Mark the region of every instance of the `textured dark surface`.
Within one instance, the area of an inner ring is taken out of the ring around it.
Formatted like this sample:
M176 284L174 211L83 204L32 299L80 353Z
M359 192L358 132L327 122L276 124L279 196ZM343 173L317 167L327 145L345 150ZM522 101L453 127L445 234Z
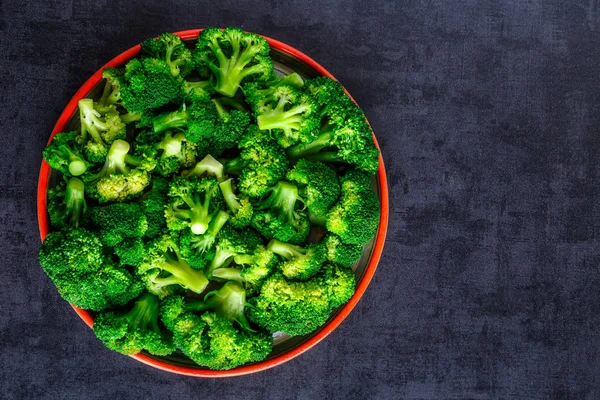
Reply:
M0 151L0 240L2 271L0 287L0 399L331 399L600 399L599 325L600 297L600 167L599 114L600 6L597 0L549 1L343 1L271 2L223 1L203 5L198 1L0 1L0 129L4 138ZM83 81L108 59L145 38L159 33L209 25L236 25L274 37L311 55L340 79L366 111L383 148L390 184L390 226L383 258L371 286L355 310L339 328L316 348L280 367L255 375L225 380L204 380L167 374L105 349L53 288L37 264L38 237L35 202L40 153L61 110Z

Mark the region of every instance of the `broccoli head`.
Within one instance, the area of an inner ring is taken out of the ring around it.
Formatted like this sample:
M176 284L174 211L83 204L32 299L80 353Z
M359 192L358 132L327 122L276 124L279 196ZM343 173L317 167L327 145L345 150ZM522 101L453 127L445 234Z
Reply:
M169 66L171 74L175 77L188 75L193 69L192 54L182 41L180 37L170 33L163 33L156 38L146 39L141 45L141 53L143 57L150 57L164 61Z
M308 235L310 228L310 224L303 211L303 201L298 192L298 188L289 182L279 181L276 186L272 188L270 194L256 205L254 215L252 219L252 226L268 239L275 239L296 244L304 242Z
M137 267L141 262L145 254L145 246L143 240L139 237L131 237L125 239L116 245L115 244L114 251L119 258L120 265L127 265Z
M327 258L330 262L343 267L351 267L355 262L359 260L362 255L363 247L362 245L343 243L339 236L328 232L324 240L327 251Z
M199 37L194 54L194 58L199 71L204 74L210 74L215 90L224 96L233 97L242 83L250 79L259 80L269 80L273 74L273 65L269 56L270 48L266 39L251 33L246 33L240 29L234 28L227 28L222 31L217 28L208 28L203 30Z
M168 202L169 181L159 176L155 176L152 180L151 185L151 190L141 204L144 213L145 213L148 225L145 236L149 238L153 238L164 232L166 229L165 208Z
M190 230L184 230L180 236L180 246L182 255L186 258L192 267L196 269L202 269L206 266L207 262L213 259L216 251L214 245L221 230L229 218L229 214L223 211L219 211L210 222L207 231L200 235L196 235Z
M185 135L181 132L173 135L170 133L165 134L162 140L158 143L156 147L160 154L158 158L156 171L160 174L166 177L175 174L182 168L189 168L195 163L197 152L197 146L193 143L187 141Z
M109 246L113 247L120 243L127 238L138 238L144 236L148 227L147 219L141 206L136 203L116 203L103 206L95 207L90 210L90 216L92 221L99 229L99 236L103 243Z
M90 165L83 157L81 153L81 146L78 142L78 134L75 132L62 132L56 134L48 146L43 150L43 157L50 166L55 169L66 175L75 176L79 176L86 172Z
M102 162L106 156L108 151L108 146L116 140L125 139L126 135L126 125L121 119L118 112L113 106L102 115L97 109L92 99L81 99L78 104L80 113L81 133L80 139L84 144L84 153L87 159L92 162Z
M135 302L133 306L123 312L110 311L106 312L101 312L96 316L93 327L96 336L110 349L128 355L136 354L143 350L155 355L165 356L171 354L175 349L171 333L166 329L160 326L159 317L159 300L156 296L149 293L143 293Z
M252 254L257 247L263 243L261 236L253 230L248 228L237 230L227 226L220 233L215 250L215 254L210 263L205 270L206 275L211 277L214 271L218 269L227 267L233 260L235 256L243 254Z
M237 268L220 268L213 271L213 277L225 280L232 280L240 283L244 283L247 292L253 294L258 293L265 279L273 273L279 261L275 253L261 245L258 245L252 254L241 254L234 256L234 263L242 266L241 269Z
M84 184L79 178L72 178L65 184L60 184L48 191L48 210L51 226L56 229L77 228L82 222L83 216L86 211L86 201L84 195Z
M246 196L239 197L234 193L232 185L232 178L224 181L219 184L224 200L232 214L232 218L230 220L231 225L236 228L242 228L250 225L253 213L253 208L248 197Z
M271 240L266 248L284 259L284 262L280 265L280 269L286 278L291 279L306 280L312 277L320 270L322 265L326 260L326 250L323 244L310 244L306 247L302 247L286 243L281 242L277 240Z
M339 236L343 243L358 245L363 245L370 241L376 234L378 227L380 215L379 201L377 196L371 188L371 174L357 170L349 170L341 179L341 198L328 213L326 224L328 230L333 233Z

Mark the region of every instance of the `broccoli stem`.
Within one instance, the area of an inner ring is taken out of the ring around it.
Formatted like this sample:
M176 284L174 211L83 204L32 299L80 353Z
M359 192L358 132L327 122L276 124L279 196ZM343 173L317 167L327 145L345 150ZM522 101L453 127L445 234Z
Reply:
M245 281L241 277L241 270L236 268L220 268L213 271L212 276L216 278L222 279L228 281L234 281L242 283Z
M184 105L184 107L178 111L163 113L153 118L153 129L155 133L160 133L172 129L180 128L186 126L189 117Z
M217 246L215 256L211 262L208 266L206 272L205 270L207 276L212 277L212 273L216 270L228 266L231 262L236 254L224 250L219 246Z
M228 106L235 109L239 111L246 111L246 107L236 100L232 98L226 97L222 97L213 101L220 104L216 107Z
M289 157L295 158L299 158L314 154L327 147L330 146L333 138L333 131L327 130L320 133L318 137L314 141L307 143L302 143L292 146L286 150Z
M80 219L86 208L86 203L84 195L84 184L79 178L73 178L68 181L64 201L66 209L70 219L70 225L76 228L78 227Z
M108 79L106 81L101 98L99 102L100 105L104 106L116 104L120 101L120 91L118 87L114 87Z
M250 254L240 254L235 256L234 257L234 261L236 264L243 265L248 265L254 263L254 256Z
M65 145L60 145L60 150L67 154L69 162L68 168L71 175L75 176L79 176L87 171L87 166L84 160L77 154L73 152L69 146Z
M245 167L243 159L241 157L237 157L237 158L227 161L224 165L225 171L227 174L236 175L240 175L244 167Z
M192 238L191 242L192 248L198 249L202 252L204 252L213 245L215 241L218 234L228 220L229 218L229 214L223 211L219 211L216 216L212 218L209 224L206 234L196 238Z
M141 120L142 115L141 113L133 112L127 112L129 113L121 114L120 116L121 120L126 124L132 123Z
M219 184L221 190L225 201L230 210L236 215L241 206L238 200L238 197L234 194L232 186L232 180L231 178Z
M269 242L267 249L283 257L287 260L290 260L306 254L306 249L302 248L302 247L286 243L274 239Z
M80 113L81 131L83 139L86 140L88 132L94 141L95 143L104 144L100 134L99 130L105 131L109 129L104 122L100 119L100 113L94 109L94 104L92 99L83 99L79 101L78 105Z
M158 297L149 293L145 293L136 301L132 309L123 316L128 322L128 327L130 331L142 330L143 331L150 330L159 333L160 329L158 324L159 306L159 302Z
M280 181L277 185L272 193L267 200L268 206L269 207L284 215L288 218L288 221L292 221L294 218L296 202L302 200L298 192L298 188L291 183Z
M201 176L205 174L215 176L219 182L222 182L224 178L224 166L210 155L207 155L206 157L196 164L196 166L186 175L187 177L196 176Z
M301 128L301 122L304 120L303 113L307 112L308 106L304 104L297 105L286 111L283 110L288 98L282 97L274 110L265 112L257 117L257 124L261 130L281 129L288 133L292 130L297 130Z
M319 162L340 163L346 161L336 152L319 152L315 154L306 155L305 159L309 161Z
M115 140L112 144L108 152L105 163L102 169L98 175L99 178L109 175L116 174L122 174L127 173L128 169L126 161L127 154L130 148L130 144L123 140Z
M173 136L170 133L165 135L165 136L158 145L157 148L163 150L163 157L169 157L176 156L181 154L182 148L182 144L185 137L183 133L179 133Z
M178 253L176 258L171 257L167 254L166 258L166 262L162 267L163 270L169 272L172 276L165 278L156 278L155 282L165 286L167 285L178 284L196 293L202 293L208 284L208 280L204 274L200 271L192 269L189 264L180 258Z

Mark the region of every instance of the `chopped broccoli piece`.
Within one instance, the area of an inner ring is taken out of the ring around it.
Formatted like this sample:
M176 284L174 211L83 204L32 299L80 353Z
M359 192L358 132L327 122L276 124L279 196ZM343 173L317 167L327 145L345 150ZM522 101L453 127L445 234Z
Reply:
M208 176L212 176L216 178L221 183L224 179L224 166L210 155L207 155L206 157L196 164L192 170L186 171L183 172L183 176L188 177L196 176L197 177Z
M235 230L226 226L221 232L216 248L214 257L206 268L205 272L207 276L211 277L213 272L217 269L227 267L233 260L235 256L242 254L252 254L256 247L262 244L262 239L258 233L250 229Z
M363 247L362 245L348 244L343 243L339 236L330 233L325 236L324 243L327 250L327 258L330 262L343 267L351 267L355 262L359 260L362 255Z
M250 225L253 213L253 208L248 197L244 196L240 198L233 193L232 182L231 178L224 181L219 184L224 200L233 215L229 222L236 228L242 228Z
M267 249L284 258L285 261L280 265L280 269L286 278L291 279L306 280L312 277L320 270L322 265L326 260L326 250L323 244L310 244L306 247L302 247L286 243L281 242L277 240L271 240L268 245Z
M83 157L80 150L81 146L78 142L78 134L75 132L62 132L56 134L48 146L43 150L43 157L50 166L55 169L66 175L79 176L86 172L90 165Z
M235 268L219 268L212 272L213 277L225 280L231 280L245 284L246 291L252 294L258 293L265 279L273 273L278 262L277 256L270 250L259 244L252 254L242 254L234 256L233 260L237 264L243 267L241 269Z
M147 230L148 224L146 217L141 206L135 203L115 203L104 206L91 208L90 213L91 220L99 229L99 236L103 243L109 246L113 247L120 243L127 238L143 237Z
M84 195L84 184L79 178L71 178L66 185L59 185L48 191L48 212L52 228L56 229L77 228L82 223L83 216L87 209L86 202Z
M147 56L164 61L169 66L171 74L175 77L188 75L193 69L192 54L179 37L170 33L164 33L155 38L145 40L141 45L141 52L143 56Z
M81 135L80 140L84 141L84 152L87 159L93 162L102 162L106 156L110 144L117 140L125 139L126 135L126 124L120 119L119 114L114 107L113 107L102 116L96 109L92 99L81 99L78 104L80 113L81 131Z

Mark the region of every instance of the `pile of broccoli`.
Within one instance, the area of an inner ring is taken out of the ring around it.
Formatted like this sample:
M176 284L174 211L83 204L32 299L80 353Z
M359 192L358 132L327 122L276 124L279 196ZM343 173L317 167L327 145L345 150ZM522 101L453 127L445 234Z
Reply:
M347 302L355 291L356 282L352 267L362 255L363 246L374 238L379 224L379 201L371 186L378 164L378 151L363 113L336 81L325 77L304 80L297 74L275 76L267 40L235 28L208 28L201 33L193 49L169 32L143 42L139 56L120 68L104 69L105 86L100 98L79 101L80 131L57 133L42 155L46 161L62 175L59 183L48 191L48 212L52 229L38 253L41 266L66 301L93 313L95 334L109 348L128 355L144 351L161 357L179 350L199 365L214 369L228 369L267 358L272 349L274 332L306 336L326 323L333 309Z

